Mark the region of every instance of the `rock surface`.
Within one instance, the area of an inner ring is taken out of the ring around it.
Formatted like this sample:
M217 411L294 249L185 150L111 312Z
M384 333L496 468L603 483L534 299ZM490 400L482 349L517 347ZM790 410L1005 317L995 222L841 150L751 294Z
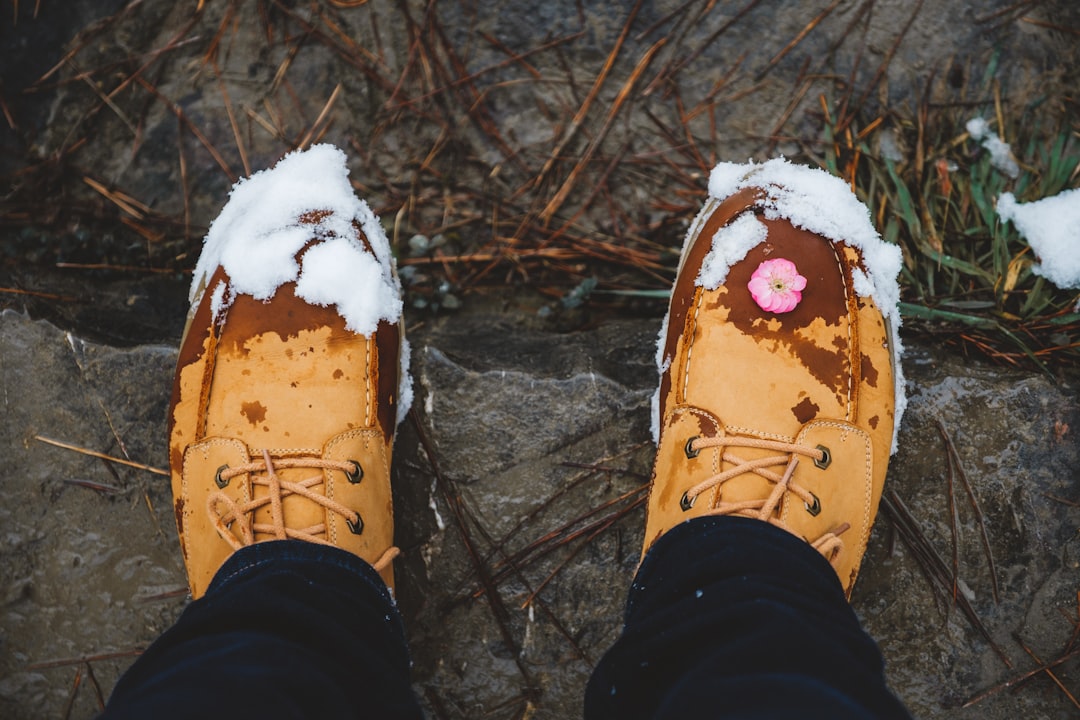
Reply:
M395 453L398 535L405 555L399 566L399 594L416 663L414 683L432 718L516 717L529 702L535 718L579 717L582 689L592 666L614 639L641 542L642 509L632 506L650 470L649 412L656 319L609 321L592 330L562 334L541 328L533 315L516 311L443 318L413 332L417 420L404 423ZM171 514L167 478L47 445L36 435L162 467L166 460L164 426L175 348L158 346L118 349L87 343L48 324L9 311L0 316L0 379L7 422L0 426L0 448L7 460L1 516L0 575L6 579L0 627L0 715L7 718L54 717L92 718L97 704L83 657L105 695L138 649L150 642L183 610L184 577ZM1080 428L1077 391L1043 379L944 357L916 345L905 359L911 400L888 481L939 555L951 564L947 459L941 424L981 507L1001 589L995 605L976 520L958 476L954 477L961 589L1014 668L1010 670L960 612L940 602L907 547L891 541L893 522L879 519L852 603L885 653L891 684L917 716L952 718L1071 717L1074 709L1045 676L961 710L959 704L1034 664L1013 638L1013 632L1042 659L1056 657L1074 629L1079 549L1075 468L1079 460L1074 428ZM478 580L477 557L489 580Z

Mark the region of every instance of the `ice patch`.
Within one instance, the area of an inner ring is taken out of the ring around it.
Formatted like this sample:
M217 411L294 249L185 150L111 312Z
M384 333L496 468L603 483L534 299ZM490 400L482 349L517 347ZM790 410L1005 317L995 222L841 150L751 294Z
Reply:
M1030 203L1017 203L1012 193L1005 193L998 200L997 211L1002 221L1011 221L1032 247L1040 262L1033 267L1034 272L1045 277L1060 288L1080 288L1080 188L1064 191L1054 196Z
M965 127L972 139L981 143L984 148L990 153L992 166L1014 179L1019 176L1020 169L1009 144L1004 142L997 134L991 131L986 120L980 117L975 117L968 121Z
M243 294L269 301L283 283L296 282L296 295L310 304L335 307L349 330L364 336L372 335L380 322L398 323L402 316L401 290L388 240L372 210L352 192L345 153L332 145L316 145L308 150L289 153L273 167L234 184L228 202L211 225L194 272L189 298L193 305L199 303L210 279L218 267L222 267L230 281L213 287L211 298L212 317L220 321L237 295ZM408 372L409 347L403 339L398 398L399 423L412 403L412 382ZM298 255L314 238L315 242L297 259Z

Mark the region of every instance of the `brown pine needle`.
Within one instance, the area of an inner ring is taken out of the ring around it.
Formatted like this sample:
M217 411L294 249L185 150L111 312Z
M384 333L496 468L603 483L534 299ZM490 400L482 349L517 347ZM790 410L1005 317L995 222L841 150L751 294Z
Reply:
M1042 666L1042 670L1058 687L1073 704L1076 708L1080 709L1080 703L1073 694L1069 691L1058 677L1039 657L1035 652L1022 641L1018 634L1014 634L1014 638L1024 651L1037 663Z
M145 464L116 457L61 441L56 440L39 435L36 435L32 438L40 442L111 462L147 471L156 474L168 477L170 474L168 471Z
M88 662L85 665L85 669L87 676L95 693L95 698L99 711L105 711L105 702L104 695L94 673L92 665Z
M451 263L466 263L510 261L536 258L573 260L581 255L568 248L550 248L516 252L490 253L477 253L465 255L406 258L399 261L400 265L425 265Z
M169 109L183 123L187 126L206 149L224 172L231 182L235 183L239 179L222 157L216 148L187 116L177 104L163 95L159 89L140 76L135 80L145 89L153 95Z
M943 592L949 585L949 572L946 565L920 528L917 522L899 496L895 491L888 491L881 497L881 510L890 520L904 544L913 555L930 582L934 591ZM970 625L978 632L1008 668L1013 668L1013 662L994 639L964 594L960 594L956 596L957 606L968 620Z
M83 673L83 667L81 666L76 668L76 672L71 689L62 714L62 719L67 720L70 718L73 707L78 694L79 689L82 683Z
M312 140L313 135L330 111L337 99L343 87L340 82L332 92L325 104L306 134L299 144L297 149L304 149Z
M155 231L141 224L130 218L125 217L121 217L120 221L140 235L150 243L156 243L160 241L165 237L164 233Z
M527 689L536 687L531 673L522 660L518 643L510 629L510 616L508 610L491 578L490 568L482 557L470 532L466 517L470 514L461 495L457 490L452 480L443 474L432 444L427 435L416 409L409 412L410 421L417 434L419 442L440 491L453 516L460 537L466 548L479 582L485 589L484 596L504 642L512 649L515 664ZM488 535L477 523L478 528L483 535Z
M98 85L88 76L83 75L83 78L86 83L105 105L109 107L130 131L133 135L138 136L138 131L132 122L123 111L112 99L111 95L106 95Z
M1020 0L1011 5L995 11L987 15L974 18L975 24L983 24L1002 16L1012 13L1041 0Z
M190 194L188 185L187 166L184 150L183 133L183 123L177 118L177 146L179 165L180 184L183 200L183 208L184 238L190 238Z
M66 302L73 302L78 299L74 297L38 291L34 291L17 288L0 287L0 293L23 295Z
M562 205L571 191L582 171L591 161L631 91L657 52L666 42L666 38L661 38L649 48L641 58L613 102L600 132L593 139L559 190L540 214L540 220L547 222Z
M897 35L871 80L855 103L854 107L861 108L866 106L866 102L870 95L878 86L884 77L892 60L920 12L925 0L917 0L911 14L903 27ZM855 118L853 114L841 121L841 126L838 130L846 129Z
M126 650L50 660L31 664L26 666L26 670L40 670L79 665L94 662L133 657L141 654L145 648L140 645Z
M1080 655L1080 649L1077 649L1049 663L1044 664L1040 663L1040 667L1020 674L973 697L965 702L961 707L968 708L995 694L1019 684L1040 673L1058 666Z
M111 495L123 492L121 488L111 485L86 480L70 479L64 479L63 483L92 490L99 493Z
M171 590L140 598L138 602L147 603L185 597L190 593L189 587L185 586Z
M951 566L952 606L955 606L956 600L959 590L959 520L954 488L955 470L951 454L946 450L946 469L949 523L951 542ZM948 442L947 434L943 425L940 420L935 420L940 434L945 442Z
M965 490L974 513L980 532L981 541L990 571L993 597L996 604L1000 604L999 593L999 586L997 578L996 568L986 528L985 519L977 499L963 469L958 452L950 436L941 422L937 421L939 431L945 444L950 464L950 469L955 468L956 474Z
M830 14L844 0L833 0L833 2L814 18L778 53L771 59L764 69L757 74L755 81L759 81L766 75L792 50L813 31L814 28Z
M637 0L626 21L620 34L595 79L592 87L573 118L563 137L556 146L534 181L534 186L539 187L548 172L561 155L563 151L575 136L611 70L620 51L628 35L632 24L642 4L642 0Z
M324 13L318 12L316 5L316 10L319 18L349 50L372 64L382 64L378 56L353 40L353 38L335 22Z
M807 70L811 59L807 58L804 62L795 83L799 88L779 118L770 135L773 139L770 148L770 153L775 147L777 139L795 111L802 102L813 83L814 78L807 78Z
M0 110L2 110L4 116L10 128L17 131L19 129L9 108L7 103L2 94L0 94Z
M525 55L516 52L508 47L496 37L487 32L480 32L480 36L496 48L507 55L512 61L516 63L532 76L536 80L542 80L543 77L539 70L525 60Z
M520 609L527 609L536 599L539 594L551 581L555 579L570 562L597 537L609 529L615 523L618 517L598 525L590 532L584 536L584 540L579 544L560 562L558 566L549 573L540 584L536 586L524 601L520 604Z
M1019 19L1022 21L1037 26L1070 34L1080 37L1080 30L1068 27L1039 20L1025 16Z
M226 112L234 137L238 153L245 172L245 176L249 176L252 174L241 132L236 119L225 82L218 67L215 59L213 63L215 71L218 77L220 91Z
M251 120L253 120L267 131L272 136L280 140L284 140L284 135L252 108L245 108L245 112Z
M166 268L159 268L125 265L118 265L106 263L83 263L57 262L53 267L67 269L94 270L104 270L122 272L137 272L167 274L174 274L179 273L190 274L193 270L177 270ZM59 299L75 300L75 298L60 296Z
M88 176L84 176L83 179L86 184L116 205L124 212L130 215L136 219L143 219L146 213L151 212L148 207L131 197L121 192L110 190L98 181Z
M700 43L694 51L673 67L669 74L669 77L673 76L683 68L694 62L707 48L748 13L754 9L762 0L749 0L749 2L744 6L727 21L709 36L705 41Z

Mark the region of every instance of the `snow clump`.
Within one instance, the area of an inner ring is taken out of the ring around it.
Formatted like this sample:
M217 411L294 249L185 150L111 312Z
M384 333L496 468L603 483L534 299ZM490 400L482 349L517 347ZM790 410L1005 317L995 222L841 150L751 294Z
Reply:
M974 117L966 123L966 129L973 140L980 142L985 149L990 153L991 163L997 169L1014 179L1020 175L1020 169L1009 144L1004 142L998 135L990 130L987 121L980 117Z
M997 212L1003 221L1011 221L1017 229L1027 240L1040 261L1032 268L1035 273L1045 277L1061 289L1080 289L1080 187L1035 202L1018 203L1012 193L1005 193L998 199Z
M370 207L353 193L345 154L333 145L322 144L286 155L275 166L236 183L224 208L208 229L188 297L193 306L200 302L218 266L228 275L228 284L220 283L211 290L211 309L214 319L220 321L240 293L268 302L280 286L294 281L296 296L316 306L334 306L350 331L366 336L373 334L380 322L398 323L402 316L401 289L388 239ZM407 413L412 401L412 380L408 372L410 348L402 337L398 401L398 423ZM296 255L315 238L316 242L297 260ZM357 225L371 250L366 248Z

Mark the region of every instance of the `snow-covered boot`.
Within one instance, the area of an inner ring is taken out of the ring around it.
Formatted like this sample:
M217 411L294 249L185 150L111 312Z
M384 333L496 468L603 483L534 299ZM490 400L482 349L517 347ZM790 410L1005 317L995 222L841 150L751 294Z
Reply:
M412 397L407 371L408 348L402 332L400 288L386 236L369 207L353 195L343 152L329 146L319 146L287 156L275 166L235 185L227 205L211 226L193 279L190 311L179 355L169 416L172 483L177 525L192 595L200 598L218 569L236 549L261 541L290 538L338 546L370 562L392 588L393 532L390 467L394 432Z
M897 341L900 250L880 240L867 211L842 181L821 171L777 160L758 165L719 164L711 174L708 201L688 232L666 322L659 337L657 359L661 380L653 410L658 446L647 513L645 550L676 524L703 515L739 515L767 521L808 541L830 561L848 594L855 580L876 513L904 402Z

